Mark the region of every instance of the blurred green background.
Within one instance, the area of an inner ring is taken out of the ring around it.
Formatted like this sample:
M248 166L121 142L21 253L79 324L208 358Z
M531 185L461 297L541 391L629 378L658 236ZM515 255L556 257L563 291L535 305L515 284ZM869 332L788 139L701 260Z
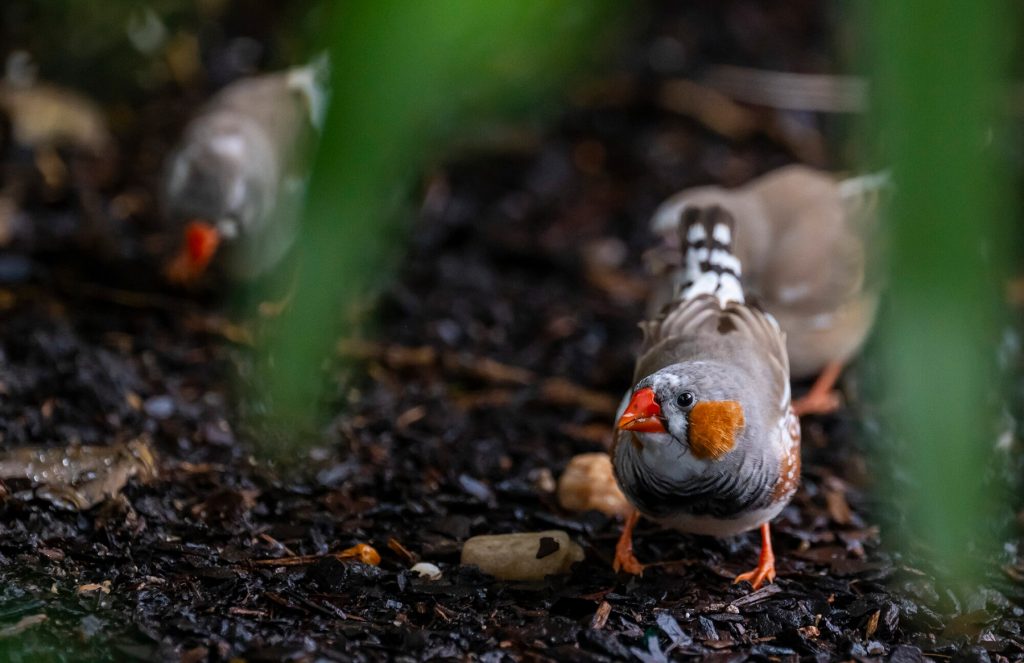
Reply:
M1011 222L1016 216L1008 198L1011 164L1005 157L1009 134L1007 70L1011 56L1013 13L1006 2L936 4L921 0L875 3L868 23L877 83L873 94L875 131L882 136L881 156L892 168L895 196L883 219L890 247L888 305L879 321L884 382L877 396L887 407L887 431L875 444L884 461L900 463L917 492L890 491L891 508L904 511L911 529L893 528L891 543L909 547L913 536L922 536L935 561L954 579L967 583L980 579L983 565L996 557L993 497L985 479L999 432L1004 394L996 362L996 350L1005 320L1001 317L1010 257L1020 258ZM891 455L888 444L905 444L906 456Z
M611 2L565 3L537 0L528 2L346 3L331 16L332 100L322 141L317 153L298 250L300 257L293 301L282 318L280 332L270 349L269 399L275 416L286 424L309 426L317 423L326 377L322 369L340 334L350 333L352 306L387 274L386 259L402 252L402 209L409 197L407 193L429 157L452 136L465 136L507 116L537 115L538 109L549 108L567 74L580 71L606 50L615 27L615 7Z

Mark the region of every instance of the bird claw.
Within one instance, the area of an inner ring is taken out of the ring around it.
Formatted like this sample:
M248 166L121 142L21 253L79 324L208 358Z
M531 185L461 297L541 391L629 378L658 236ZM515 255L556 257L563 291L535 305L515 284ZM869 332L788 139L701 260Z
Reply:
M633 551L632 538L634 528L639 518L639 511L633 510L626 518L621 535L616 545L613 567L615 572L623 571L632 575L642 575L644 567L636 558Z
M633 575L642 575L644 570L645 566L638 561L632 550L621 546L617 546L613 566L614 571L619 572L621 571Z
M769 583L773 582L776 576L774 560L766 561L762 561L755 569L749 572L738 574L734 580L734 584L745 581L751 583L752 589L756 590L767 581Z
M840 393L836 390L830 390L823 392L811 392L793 402L792 407L795 414L799 417L815 414L818 415L831 414L840 408L842 402Z

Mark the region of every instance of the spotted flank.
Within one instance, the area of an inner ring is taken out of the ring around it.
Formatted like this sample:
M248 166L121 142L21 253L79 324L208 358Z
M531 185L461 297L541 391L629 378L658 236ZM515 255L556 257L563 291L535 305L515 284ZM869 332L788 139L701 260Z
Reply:
M787 402L786 415L780 422L780 438L783 449L782 458L779 469L779 478L772 492L772 498L774 502L788 503L799 486L801 471L801 458L800 454L801 434L799 420L791 406Z
M729 213L719 206L701 207L686 206L683 210L679 230L685 261L682 287L678 298L684 301L703 295L714 295L723 308L729 303L745 303L743 292L740 282L741 270L740 262L733 252L733 236L735 221Z

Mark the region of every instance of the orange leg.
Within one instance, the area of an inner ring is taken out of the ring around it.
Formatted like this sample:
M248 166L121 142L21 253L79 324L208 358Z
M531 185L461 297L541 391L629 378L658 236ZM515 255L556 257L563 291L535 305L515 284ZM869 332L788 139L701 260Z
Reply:
M770 527L768 523L764 523L761 527L762 545L758 566L753 570L749 572L740 574L735 578L734 583L738 583L742 581L746 581L751 583L753 589L758 589L765 581L772 582L775 578L775 560L772 548L770 533Z
M838 392L833 389L841 373L843 366L842 362L829 362L824 368L807 394L793 402L792 406L796 415L801 417L810 414L828 414L838 409L840 405L840 398Z
M633 531L640 516L638 510L633 510L626 518L620 538L617 544L613 568L616 572L621 571L634 575L641 575L645 567L636 558L633 551L632 541Z

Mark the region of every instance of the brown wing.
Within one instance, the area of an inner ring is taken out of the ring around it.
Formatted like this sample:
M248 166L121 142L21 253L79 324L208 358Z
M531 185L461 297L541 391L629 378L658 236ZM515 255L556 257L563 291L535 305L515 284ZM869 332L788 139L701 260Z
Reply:
M641 323L644 337L636 367L635 381L671 364L694 359L712 359L739 364L754 374L759 383L755 387L770 395L770 403L778 404L779 416L783 416L789 406L789 363L784 334L773 317L751 305L731 303L723 309L715 297L704 295L669 307L657 319Z

